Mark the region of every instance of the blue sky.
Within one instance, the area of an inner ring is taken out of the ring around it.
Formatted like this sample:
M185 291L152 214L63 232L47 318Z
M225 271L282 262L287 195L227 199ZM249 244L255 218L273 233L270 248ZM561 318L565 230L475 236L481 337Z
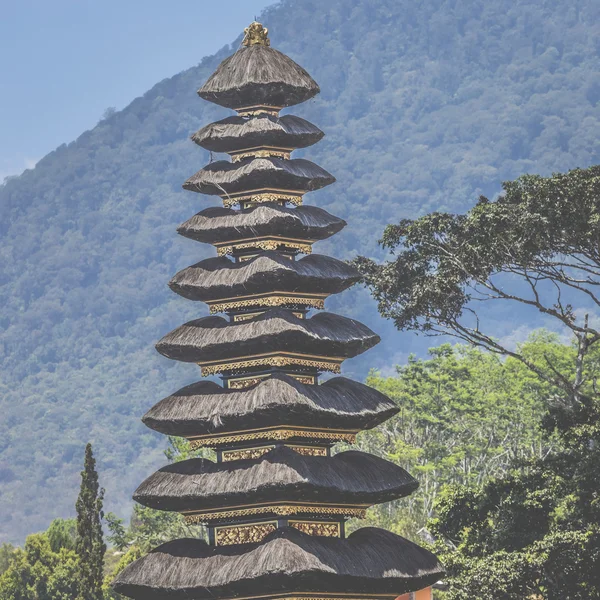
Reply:
M161 0L0 0L1 15L0 26L0 183L6 175L18 174L59 145L71 141L96 124L107 107L122 108L157 82L198 63L202 58L231 42L264 7L274 4L276 0L177 0L169 2Z

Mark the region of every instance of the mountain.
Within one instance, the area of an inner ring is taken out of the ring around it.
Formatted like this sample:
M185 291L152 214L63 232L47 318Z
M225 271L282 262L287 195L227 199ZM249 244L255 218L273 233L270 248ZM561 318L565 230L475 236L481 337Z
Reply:
M176 236L175 227L214 200L181 190L181 183L210 159L187 138L202 125L230 114L197 98L195 92L221 60L238 48L241 38L199 64L163 82L68 145L61 146L28 171L0 186L0 360L0 541L20 541L27 533L45 528L53 517L72 515L85 442L93 441L107 495L107 509L128 514L133 487L162 462L165 440L146 429L138 419L157 400L200 377L194 367L172 363L156 354L152 344L179 324L204 313L203 309L172 294L165 284L175 272L211 254L212 249ZM501 182L527 172L546 173L600 162L600 4L594 0L422 0L285 0L266 11L261 20L270 28L273 45L303 65L322 86L321 96L293 110L326 131L325 140L303 153L338 177L336 185L310 195L307 200L347 220L350 225L331 242L321 242L316 251L346 259L357 253L380 255L376 241L386 223L433 210L464 211L481 193L494 196ZM370 366L389 367L423 345L380 319L367 293L357 288L329 304L331 310L359 318L382 335L384 343L351 365L346 372L361 377ZM507 335L530 324L514 314L495 316L498 335Z

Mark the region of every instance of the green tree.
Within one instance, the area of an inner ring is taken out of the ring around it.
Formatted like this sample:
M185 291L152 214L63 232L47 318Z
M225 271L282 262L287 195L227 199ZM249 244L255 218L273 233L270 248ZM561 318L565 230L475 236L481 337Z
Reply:
M5 600L71 600L78 598L79 588L78 581L80 569L78 556L75 552L63 547L57 553L52 550L48 537L44 534L34 534L27 538L23 549L17 549L11 558L8 569L0 577L0 599Z
M106 546L103 540L102 524L103 512L103 490L100 489L91 444L87 443L85 451L84 469L81 473L81 486L79 496L76 503L77 519L77 536L76 547L80 560L80 566L79 581L80 589L79 593L81 600L102 600L102 592L104 555L106 551Z
M3 543L0 547L0 575L2 574L9 568L10 562L15 553L15 547L11 544L7 543Z
M124 520L118 517L114 513L110 512L105 517L106 522L110 533L107 537L107 539L112 545L115 548L119 551L124 551L129 544L130 540L128 534L127 529L124 525Z
M396 403L401 412L375 430L362 433L357 440L361 449L384 457L403 467L419 480L421 486L408 498L373 508L369 511L368 520L414 539L418 538L417 533L434 513L433 506L437 496L445 484L458 483L470 486L478 485L506 472L514 459L543 456L550 450L551 440L543 443L539 425L543 411L548 386L536 378L517 360L501 361L497 356L466 346L443 345L429 350L430 358L426 360L410 357L406 365L396 367L396 376L384 377L373 371L366 382L384 393ZM549 334L539 332L531 337L523 351L532 353L534 347L557 353L570 350Z
M57 552L62 548L66 548L70 550L76 550L77 532L77 523L76 519L62 519L58 518L53 520L46 532L49 541L53 552Z
M600 341L600 329L589 318L589 310L600 308L600 165L546 177L527 175L503 184L504 194L493 202L482 196L477 205L464 215L433 213L415 220L407 219L387 227L381 244L395 253L395 259L380 265L363 257L355 261L378 303L381 314L393 320L397 328L420 331L430 334L447 334L495 353L510 356L521 361L541 378L562 391L564 399L576 411L590 400L582 391L586 377L586 363L592 347ZM576 340L575 369L567 373L560 364L547 360L548 369L494 337L480 313L480 307L485 303L507 303L529 308L555 320L556 324L569 330Z

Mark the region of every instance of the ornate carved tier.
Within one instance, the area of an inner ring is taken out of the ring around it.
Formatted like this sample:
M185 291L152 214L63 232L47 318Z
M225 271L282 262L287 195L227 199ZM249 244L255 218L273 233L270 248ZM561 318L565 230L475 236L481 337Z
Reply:
M221 63L216 71L198 91L199 97L222 106L236 110L258 107L271 108L278 112L281 108L295 105L308 100L318 94L320 90L317 84L304 69L288 57L275 49L264 45L254 45L242 48Z
M288 305L293 307L304 306L321 307L326 296L339 293L350 287L360 279L359 273L352 267L340 261L321 255L310 255L298 260L292 260L276 252L264 252L243 262L233 262L226 257L208 258L176 274L169 284L172 290L185 298L208 303L213 312L224 311L246 308Z
M206 126L197 131L191 138L198 145L212 152L227 153L238 157L242 153L248 152L252 149L270 148L280 150L288 153L295 149L308 147L320 141L324 135L320 129L308 121L299 117L291 115L286 115L279 117L267 114L261 114L251 118L240 116L232 116Z
M373 528L361 528L346 539L307 535L291 527L274 531L258 543L216 547L199 540L184 539L162 545L145 557L127 567L119 576L115 590L137 600L212 600L216 598L246 600L258 597L265 600L324 600L344 598L351 600L393 600L401 592L406 593L432 585L443 575L439 563L431 553L413 543L387 531Z
M276 247L289 246L291 242L311 247L314 242L325 239L342 230L346 222L317 207L309 206L301 206L297 208L291 208L277 204L259 204L245 210L235 210L230 208L212 207L205 209L178 227L178 234L196 241L211 244L217 247L218 254L228 254L247 245L255 249L270 250L275 248L262 248L260 244L272 241Z
M243 505L258 507L265 505L263 516L271 516L269 506L276 499L278 504L291 505L297 502L312 506L316 516L325 517L319 511L319 505L366 507L400 498L412 493L418 484L405 470L389 462L369 454L356 451L348 451L332 456L313 456L286 446L277 446L257 458L216 463L207 459L191 459L166 466L147 478L135 492L134 499L144 505L156 509L196 514L219 511L228 511Z
M294 441L305 440L309 431L356 432L375 427L397 413L398 409L388 398L376 390L365 385L342 377L335 377L319 385L306 384L282 373L274 373L245 388L239 389L228 389L212 381L201 381L188 386L162 400L149 410L143 418L143 422L149 427L165 435L179 436L200 441L205 439L205 446L219 447L224 436L248 435L251 442L278 439L267 432L305 430ZM265 432L264 438L259 436L259 432ZM290 439L281 434L279 439Z
M303 360L339 364L345 359L362 353L379 342L380 338L367 327L352 319L324 312L307 319L300 318L285 309L274 309L239 323L233 323L222 317L206 317L189 322L164 337L156 346L157 350L166 357L181 361L198 363L202 366L241 363L238 367L230 367L236 370L251 369L253 365L244 363L260 363L282 366L287 356L292 363L301 366ZM279 365L269 357L282 357Z
M266 158L249 158L238 162L218 161L209 164L186 181L182 187L187 190L210 195L217 195L226 198L230 196L238 198L255 195L273 193L277 196L284 198L288 195L294 196L320 189L335 182L335 178L319 166L305 159L287 159L268 157ZM269 186L264 185L268 180Z

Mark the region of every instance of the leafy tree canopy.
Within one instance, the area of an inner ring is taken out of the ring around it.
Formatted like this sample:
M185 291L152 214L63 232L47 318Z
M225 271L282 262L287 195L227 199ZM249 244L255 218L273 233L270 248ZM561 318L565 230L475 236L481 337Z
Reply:
M385 377L373 371L366 382L393 399L401 411L397 415L372 431L362 433L357 440L361 449L384 457L400 465L419 480L421 486L408 498L371 509L368 515L369 522L417 540L419 531L433 514L435 500L445 485L454 483L471 487L483 484L491 478L507 472L514 460L545 456L554 444L551 439L543 441L540 424L550 386L542 381L516 360L501 361L498 356L466 346L444 345L429 350L430 357L426 360L411 357L406 365L397 367L397 375ZM546 332L538 332L521 348L524 353L548 352L560 356L570 353L571 349Z
M542 378L561 389L574 403L586 400L581 388L592 374L585 371L585 362L592 347L600 341L600 329L589 318L589 311L600 307L600 165L545 177L528 175L503 184L504 194L493 203L483 196L476 206L463 215L435 212L415 220L407 219L387 227L381 243L396 254L393 259L381 265L363 257L355 260L378 303L381 314L393 320L397 328L436 334L448 334L496 353L512 356L521 361ZM547 369L493 336L486 321L480 317L481 304L506 302L531 308L553 319L572 333L577 341L576 370L566 373L562 365L547 359Z

